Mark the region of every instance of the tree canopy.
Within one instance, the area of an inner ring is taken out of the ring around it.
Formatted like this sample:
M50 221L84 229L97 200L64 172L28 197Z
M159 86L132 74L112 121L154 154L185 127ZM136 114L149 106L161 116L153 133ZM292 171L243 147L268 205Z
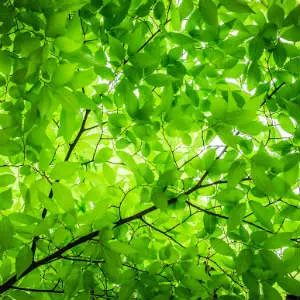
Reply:
M300 3L294 0L9 0L1 0L0 8L0 298L4 300L63 299L208 299L234 300L243 299L284 300L289 295L300 296L300 208L299 204L300 90Z

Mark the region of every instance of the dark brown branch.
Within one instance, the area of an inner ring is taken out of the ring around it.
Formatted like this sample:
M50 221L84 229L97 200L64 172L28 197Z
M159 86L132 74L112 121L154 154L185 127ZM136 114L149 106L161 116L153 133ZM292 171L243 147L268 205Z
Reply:
M62 294L65 292L61 290L45 289L39 289L29 288L13 286L10 288L17 290L32 292L43 293L51 293Z
M171 240L178 245L183 248L184 248L186 247L171 236L170 235L149 223L142 218L141 217L141 221L148 226L154 230L160 233L165 236L169 239Z
M286 84L287 83L283 82L270 93L272 94L267 95L263 102L262 102L260 106L262 107L266 102L266 101L271 99L273 95L275 95L277 93L280 88Z
M40 260L36 261L33 261L31 264L18 278L16 274L15 274L0 286L0 294L4 293L6 291L12 287L17 282L22 278L34 270L55 260L59 259L62 255L62 254L75 247L92 239L93 238L98 236L99 232L100 231L94 231L73 241L69 243L65 246L44 258Z
M202 208L197 205L190 202L191 201L186 201L186 203L190 205L200 211L213 216L224 219L228 220L228 217L217 213L215 213L206 209ZM254 223L243 219L242 222L267 232L273 234L273 232L272 231Z
M87 259L76 257L64 256L59 257L65 260L75 261L82 262L87 262L96 264L100 263L104 263L104 260L95 260Z
M69 145L69 149L64 160L64 161L68 161L71 155L79 140L81 136L85 130L85 125L87 121L90 111L88 108L85 112L85 113L80 129L73 142Z

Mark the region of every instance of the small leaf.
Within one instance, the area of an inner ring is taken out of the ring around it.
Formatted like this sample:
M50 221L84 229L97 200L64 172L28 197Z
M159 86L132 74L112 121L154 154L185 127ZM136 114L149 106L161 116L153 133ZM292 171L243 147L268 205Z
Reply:
M286 40L296 42L300 41L300 26L295 26L287 30L282 34L282 38Z
M55 46L63 52L69 53L73 52L77 50L81 47L81 43L70 38L66 36L59 36L55 41Z
M243 192L241 190L235 189L225 188L227 189L222 190L217 194L215 198L222 203L232 203L230 204L236 203L240 200L245 196Z
M80 164L79 163L64 161L66 162L60 162L55 165L51 173L51 177L56 180L65 179L69 178L70 177L79 170L80 166Z
M218 20L217 7L215 3L211 0L200 0L199 3L199 7L200 13L206 23L213 26L217 26L218 24Z
M277 46L276 47L273 52L273 56L276 63L278 67L282 67L287 58L287 56L285 48L282 43L278 42Z
M95 285L94 274L92 271L89 270L85 270L87 271L84 271L83 276L83 285L85 289L85 290L89 291L94 289Z
M205 231L209 234L213 234L216 228L217 221L218 221L216 216L211 215L206 213L205 212L203 216L203 220Z
M293 123L289 117L289 116L283 113L281 113L280 115L279 113L278 119L280 126L286 131L290 133L294 133L295 129L295 127ZM300 63L299 66L300 68Z
M12 207L13 203L12 197L12 193L11 189L9 189L0 193L0 211L3 210L10 209Z
M17 277L19 277L24 271L28 269L28 267L32 264L33 260L33 254L31 248L27 246L24 246L19 252L16 258L16 269Z
M284 18L284 11L282 7L276 4L274 4L268 9L268 13L267 14L269 22L272 23L279 25L281 24Z
M95 163L102 163L108 161L111 157L113 153L112 149L111 149L107 147L100 149L97 153L95 157Z
M69 82L72 78L74 74L75 70L75 65L69 63L65 63L58 66L53 76L53 83L58 86L62 86Z
M282 300L282 297L278 291L269 284L266 282L264 282L263 285L263 289L264 299L267 300Z
M258 60L261 56L264 50L264 44L263 40L260 37L256 37L250 41L249 46L249 58L253 61L254 61Z
M259 283L257 279L253 274L248 271L248 272L243 273L242 276L243 281L249 290L249 299L259 299L260 291L259 287Z
M8 217L2 217L1 221L0 222L0 245L2 249L9 249L11 245L14 233L15 233L14 227L11 223Z
M66 299L70 299L72 295L74 295L79 288L80 283L81 271L79 268L73 268L71 274L68 274L64 283L64 294L66 298Z
M281 233L277 233L277 234L270 237L264 242L264 248L269 249L278 249L282 247L287 246L291 241L292 233L288 232L283 232Z
M188 16L192 11L193 9L193 0L183 0L180 5L179 9L181 20Z
M179 33L171 32L166 35L166 36L169 40L176 44L184 46L190 45L196 43L196 41L190 37L186 35Z
M217 253L227 256L235 256L235 254L232 248L224 241L220 239L214 238L213 237L210 241L211 245Z
M260 80L261 76L260 68L259 67L257 63L257 62L254 61L250 66L248 70L247 84L250 90L251 90L257 86Z
M155 205L156 206L161 210L161 211L166 212L168 207L168 195L167 197L166 193L158 191L153 191L151 195L151 199Z
M241 274L247 271L248 271L252 264L253 258L253 252L249 249L243 249L239 254L236 259L236 269L239 274Z
M171 6L171 20L172 28L176 31L180 31L181 27L181 21L179 11L177 7L173 6Z
M228 171L228 187L232 188L236 186L243 178L245 173L246 165L245 161L241 160L238 160L233 163Z
M154 15L155 19L159 19L158 20L162 19L163 16L164 18L165 12L165 7L163 1L158 1L155 6L153 11L154 13Z
M227 10L238 13L254 13L254 12L247 4L244 0L221 0L220 2Z
M290 12L283 22L283 26L288 26L292 25L297 24L299 23L300 9L300 5L298 5L292 10Z
M246 209L246 205L245 203L242 203L238 204L231 210L229 214L227 223L228 225L228 231L231 231L235 229L241 222L245 213Z
M285 64L285 68L291 73L295 75L300 75L300 57L296 57L294 58L293 58L288 62Z
M254 214L260 222L263 225L267 228L271 230L273 230L273 226L271 221L269 217L265 212L266 208L264 207L258 202L252 200L252 201L249 202L251 208Z
M292 295L300 297L300 282L297 280L286 275L285 276L281 276L277 278L277 282L281 288L282 288L288 293Z
M154 74L147 76L145 79L148 84L158 87L165 86L172 82L173 79L174 78L169 75L165 74Z
M22 150L22 148L20 144L16 142L10 141L5 142L7 143L1 144L0 145L0 155L9 156L13 156L21 152Z
M123 60L125 56L125 50L121 42L117 39L111 36L109 38L109 47L110 45L109 53L111 57L111 59L116 61L119 62Z
M69 188L68 188L64 185L58 182L55 182L52 186L54 197L56 200L58 205L65 211L69 211L73 209L74 207L74 200L71 192Z
M3 174L5 175L0 175L0 187L5 187L14 183L16 179L15 176L14 176L10 174Z

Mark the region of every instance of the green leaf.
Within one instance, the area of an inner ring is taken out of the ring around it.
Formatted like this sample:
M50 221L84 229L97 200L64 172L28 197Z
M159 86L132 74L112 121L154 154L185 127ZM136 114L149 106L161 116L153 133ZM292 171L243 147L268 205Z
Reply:
M205 231L209 234L213 234L215 232L216 228L217 221L218 221L216 216L211 215L206 213L204 213L203 218L204 227Z
M270 237L264 242L264 247L267 249L278 249L282 247L286 246L291 242L290 240L292 236L292 233L287 232L283 232L281 233L277 233L277 234Z
M252 62L248 70L247 83L249 89L251 90L256 87L257 87L258 83L259 83L261 78L261 74L260 69L256 61Z
M288 293L295 296L299 296L300 298L300 282L297 280L288 276L280 276L277 278L277 282L281 288L282 288Z
M287 58L287 56L285 48L283 44L279 42L278 43L276 47L273 52L273 56L276 63L278 67L282 67Z
M108 161L112 156L113 152L111 148L107 147L100 149L97 153L95 157L95 163L102 163Z
M300 73L300 57L296 57L294 58L293 58L285 64L285 68L291 73L295 75L299 75Z
M131 57L130 56L130 61L136 66L142 68L146 68L160 64L159 63L159 57L155 57L153 54L145 52L146 53L138 53Z
M263 289L264 299L269 300L282 300L282 297L278 291L269 284L265 282L263 284Z
M124 59L125 55L125 50L121 42L117 39L111 36L109 38L109 44L110 48L109 52L112 60L118 62L118 63L122 61Z
M95 286L94 273L92 271L88 270L86 270L85 272L84 270L82 277L83 275L83 285L85 289L85 290L90 291L90 290L94 290Z
M254 214L261 224L267 228L271 230L273 230L273 225L267 213L266 215L266 208L262 206L259 202L251 200L249 203L250 206Z
M289 117L288 115L282 113L278 116L278 120L281 127L286 131L290 133L293 133L295 131L295 127L293 123ZM300 64L299 65L300 67Z
M11 246L13 238L15 231L14 227L11 223L8 217L2 217L0 221L0 245L2 249L9 249Z
M80 169L80 164L74 162L70 162L66 161L65 162L61 162L56 164L52 170L51 175L52 178L56 180L65 179L69 178L70 177Z
M241 191L237 189L233 189L227 188L223 190L222 190L216 195L216 199L222 203L229 203L233 204L238 202L238 201L244 197L244 193Z
M81 274L81 270L78 268L73 268L71 274L68 274L65 281L64 292L65 297L70 299L71 297L71 296L75 294L79 287Z
M4 144L0 144L0 155L9 156L13 156L21 152L22 150L22 148L20 144L16 142L10 141L9 141Z
M300 41L300 26L295 26L287 30L282 34L282 38L286 40L296 42Z
M84 87L89 85L95 81L97 76L95 72L91 69L86 70L74 73L74 75L71 81L71 85L74 90L83 88Z
M153 12L154 10L154 15L155 19L159 19L158 20L162 19L165 15L165 7L163 1L158 1L155 6Z
M266 174L265 175L265 171L264 167L263 167L257 163L253 163L252 165L251 172L251 176L254 182L256 187L261 193L266 194L270 194L273 192L272 189L272 182L270 177Z
M248 48L249 54L249 58L253 61L255 61L259 59L263 53L264 49L264 44L263 40L259 37L256 37L250 41L249 46L249 50Z
M233 163L228 171L228 187L230 188L234 188L243 178L245 173L246 165L245 161L243 160L238 160Z
M17 277L20 277L23 273L23 272L29 268L33 261L33 254L31 248L28 246L26 246L21 249L16 257L16 271Z
M253 260L253 252L249 249L243 249L236 258L236 269L239 274L241 274L247 272L250 268L252 264Z
M297 270L300 265L300 248L290 248L283 254L285 254L283 264L284 264L284 268L287 273ZM288 252L288 257L287 255Z
M237 204L230 212L228 216L227 227L228 225L228 231L231 231L235 229L241 222L244 216L246 211L246 207L245 203L239 203L241 204Z
M248 272L243 273L242 276L243 281L249 290L249 299L258 299L260 294L259 286L259 282L252 273L251 274L249 270Z
M288 26L296 24L298 24L300 12L300 5L297 6L289 12L288 16L285 19L283 23L283 26Z
M70 38L66 36L59 36L55 41L55 46L63 52L70 53L76 51L81 47L81 43Z
M179 11L176 6L171 6L171 10L170 12L171 16L170 20L171 19L172 28L177 31L180 31L181 27L181 21Z
M0 50L0 69L3 74L8 75L10 74L11 70L12 63L12 59L9 52L7 51Z
M254 11L247 5L246 1L242 0L221 0L220 2L227 10L238 13L254 13Z
M169 85L172 81L173 79L174 78L169 75L165 74L154 74L147 76L145 79L147 83L153 86L160 87Z
M65 12L60 12L49 16L47 19L46 35L50 37L54 37L58 35L63 33L65 29L65 27L67 20L67 13Z
M169 40L175 44L181 45L184 46L188 46L192 44L196 43L196 41L190 37L186 35L180 33L170 32L165 36L169 39Z
M268 9L268 13L267 14L269 22L272 23L279 25L283 22L284 16L284 11L282 7L276 4L274 4Z
M69 211L73 209L74 207L74 200L71 192L70 189L61 183L57 182L55 182L52 186L54 197L56 200L58 205L65 211Z
M151 199L156 207L158 207L161 211L166 212L168 207L168 197L166 193L158 191L153 191L151 195Z
M14 176L10 174L3 174L5 175L0 175L0 187L5 187L14 183L16 179L15 176Z
M200 13L206 23L213 26L217 26L218 24L218 16L217 7L215 3L211 0L200 0L199 3L199 7Z
M12 207L13 203L12 197L12 193L11 188L0 193L0 210L4 210L9 209Z
M180 16L181 20L188 16L192 12L193 8L193 1L191 0L183 0L180 5L179 8Z
M53 83L57 86L62 86L69 82L73 77L75 70L75 65L73 64L66 63L58 66L53 76Z
M54 96L58 99L64 109L68 112L70 112L75 113L73 112L78 112L80 108L80 104L77 98L75 93L72 92L66 88L61 87L57 89L56 88Z
M235 253L233 249L224 241L220 239L214 238L213 237L210 241L211 245L217 253L227 256L235 256Z
M113 184L115 184L116 180L116 178L117 174L115 169L111 167L107 164L104 164L103 167L103 174L105 174L105 179L106 179L108 183Z

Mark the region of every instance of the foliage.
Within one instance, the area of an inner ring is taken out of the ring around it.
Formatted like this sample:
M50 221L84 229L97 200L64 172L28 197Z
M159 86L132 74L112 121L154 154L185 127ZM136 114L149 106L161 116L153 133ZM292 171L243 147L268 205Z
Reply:
M300 6L297 0L181 0L1 0L0 5L0 220L0 293L3 299L191 299L281 299L288 294L300 296L299 268L300 264L299 154L300 140Z

